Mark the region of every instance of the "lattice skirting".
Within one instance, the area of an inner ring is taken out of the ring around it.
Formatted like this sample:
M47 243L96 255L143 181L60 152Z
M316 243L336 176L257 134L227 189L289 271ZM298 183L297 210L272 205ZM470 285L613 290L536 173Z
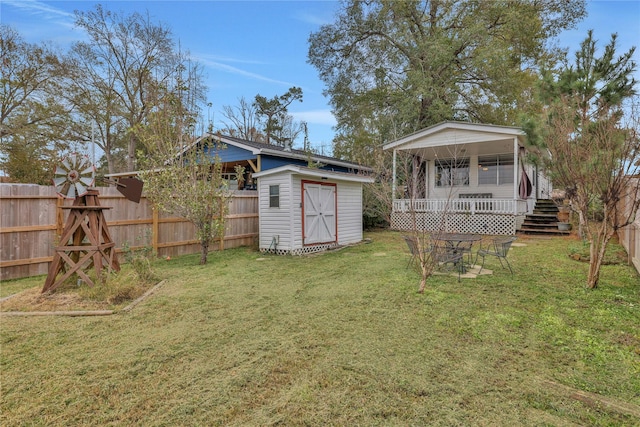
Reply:
M279 255L302 255L320 252L336 247L338 245L335 243L329 243L327 244L321 244L292 249L269 249L261 248L261 253L273 253Z
M461 233L472 233L492 235L511 235L515 234L518 223L522 224L523 218L514 215L496 214L469 214L422 212L413 214L409 212L393 212L391 218L391 228L395 230L410 230L414 229L414 214L415 216L415 228L419 230L430 231L437 231Z

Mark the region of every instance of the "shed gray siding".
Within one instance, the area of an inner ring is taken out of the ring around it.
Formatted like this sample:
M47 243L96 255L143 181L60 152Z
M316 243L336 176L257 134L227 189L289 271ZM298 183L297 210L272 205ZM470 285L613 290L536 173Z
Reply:
M320 180L316 177L307 176L289 171L284 171L260 177L258 186L259 196L260 250L281 253L292 253L297 254L324 249L332 245L323 244L304 246L303 241L303 218L302 181L308 181L321 184L336 184L337 244L344 245L358 242L362 240L362 183L329 178ZM280 208L269 208L269 185L280 185ZM273 248L273 239L276 235L279 242L277 248Z
M294 222L292 204L296 203L292 199L292 175L284 174L268 176L260 178L259 191L259 215L260 239L259 248L267 250L272 246L274 236L278 239L277 250L290 251L294 248L293 237L293 226ZM280 203L278 208L269 207L269 189L270 185L280 185Z
M338 244L348 244L358 242L362 240L362 184L351 182L340 182L338 185L337 195L338 211Z

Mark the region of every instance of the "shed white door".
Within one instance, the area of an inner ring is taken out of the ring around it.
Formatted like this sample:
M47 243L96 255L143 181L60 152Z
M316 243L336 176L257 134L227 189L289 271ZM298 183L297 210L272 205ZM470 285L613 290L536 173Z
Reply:
M322 243L337 242L337 237L336 232L337 228L336 223L337 219L336 206L336 185L302 181L303 204L302 208L303 222L303 242L305 245Z

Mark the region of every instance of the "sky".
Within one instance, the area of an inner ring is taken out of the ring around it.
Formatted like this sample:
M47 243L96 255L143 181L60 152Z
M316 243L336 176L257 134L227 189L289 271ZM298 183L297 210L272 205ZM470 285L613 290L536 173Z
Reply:
M175 41L204 67L205 81L211 106L205 115L213 120L215 128L222 128L222 106L237 106L241 96L251 103L257 94L270 98L283 94L292 86L299 86L303 92L303 103L296 102L288 108L295 120L307 122L311 145L326 154L330 154L335 122L328 100L323 94L324 84L319 78L316 69L307 63L308 39L310 34L319 30L321 25L333 23L339 4L333 1L216 1L212 0L190 1L161 0L131 1L68 1L0 0L0 23L14 27L28 43L51 42L65 51L75 41L84 39L84 32L74 27L74 10L90 11L100 2L108 10L129 14L134 12L149 13L152 22L165 24L171 29ZM633 58L640 65L640 0L612 1L614 0L587 2L588 17L574 29L562 33L557 44L573 53L592 28L601 48L609 41L611 33L618 32L619 52L627 51L631 46L639 46ZM640 80L640 72L635 79Z

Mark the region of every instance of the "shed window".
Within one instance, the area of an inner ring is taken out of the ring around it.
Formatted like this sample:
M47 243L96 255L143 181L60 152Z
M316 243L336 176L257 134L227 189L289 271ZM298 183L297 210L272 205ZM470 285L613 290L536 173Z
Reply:
M270 185L269 188L269 206L270 208L275 207L279 207L279 185Z
M437 187L453 186L469 186L469 158L463 159L456 159L438 160L435 162L436 184Z
M479 185L489 185L512 184L514 181L514 163L513 156L509 155L499 155L495 156L478 157L478 181Z

